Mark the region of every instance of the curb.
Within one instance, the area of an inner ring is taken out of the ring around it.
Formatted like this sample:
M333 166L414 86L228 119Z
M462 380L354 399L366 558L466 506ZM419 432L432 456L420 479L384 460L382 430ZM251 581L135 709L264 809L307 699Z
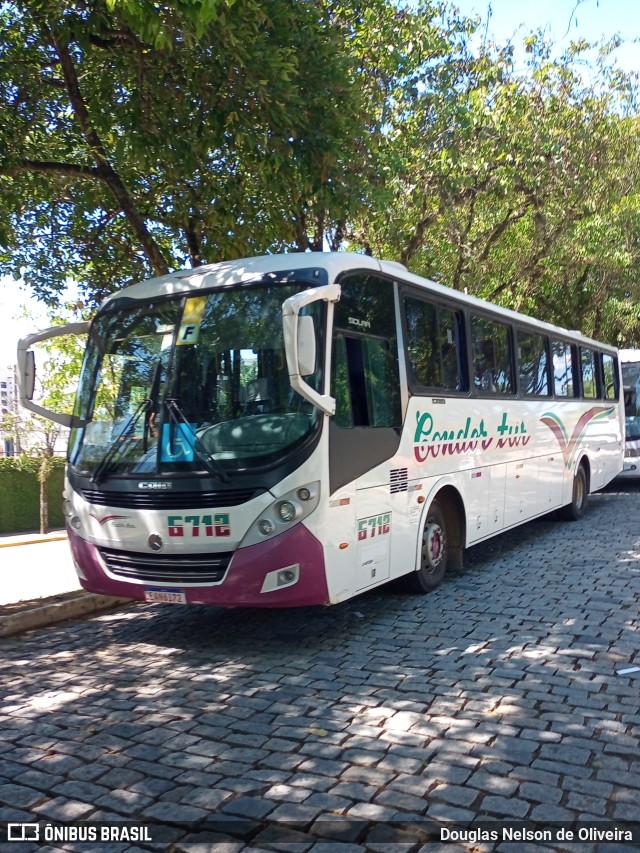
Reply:
M68 538L67 534L61 534L59 535L55 535L30 539L20 539L19 541L5 542L0 542L0 548L15 547L23 545L41 544L46 542L66 540Z
M134 603L133 599L81 593L77 596L60 602L51 602L6 615L0 615L0 637L6 637L36 628L46 627L64 621L116 608L125 605Z

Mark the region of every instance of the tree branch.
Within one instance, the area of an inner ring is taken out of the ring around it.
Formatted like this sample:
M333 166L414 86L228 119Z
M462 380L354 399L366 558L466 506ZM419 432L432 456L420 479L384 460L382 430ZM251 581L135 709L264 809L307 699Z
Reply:
M406 266L408 265L414 255L420 247L427 229L436 221L437 217L436 213L431 212L422 216L415 228L412 235L404 248L400 254L400 262Z
M38 161L25 159L0 168L0 173L13 177L19 172L35 172L43 174L55 174L67 177L77 177L91 179L100 179L102 176L101 170L96 167L83 166L78 164L50 161Z
M87 106L84 101L74 63L67 45L45 23L44 28L47 35L57 52L70 101L78 124L103 179L114 196L142 247L155 275L162 275L169 272L168 266L157 244L150 233L128 190L110 162L102 141L92 124Z
M492 248L498 240L511 224L515 223L525 215L526 209L518 211L509 210L503 220L495 225L486 240L484 248L480 254L478 260L482 262L486 261Z
M465 269L468 265L468 259L465 259L465 249L467 245L467 241L473 224L477 195L474 194L471 198L468 213L467 220L462 233L458 242L458 259L453 277L452 286L455 289L461 289L460 285Z
M106 36L100 36L95 33L91 33L89 37L90 43L94 46L102 49L109 50L120 47L130 47L137 50L145 46L135 37L134 33L122 31L112 31Z
M195 221L192 216L190 217L185 227L185 235L190 259L192 267L197 267L203 264L204 260L201 253L201 246L199 237L196 230Z

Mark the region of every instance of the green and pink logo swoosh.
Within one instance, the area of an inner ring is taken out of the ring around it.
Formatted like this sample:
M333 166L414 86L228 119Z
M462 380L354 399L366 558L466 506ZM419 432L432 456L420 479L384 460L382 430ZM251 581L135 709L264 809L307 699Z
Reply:
M590 422L594 420L606 418L614 412L615 407L609 407L595 406L586 411L579 419L570 437L562 419L552 412L543 413L540 420L551 429L558 442L567 468L571 467L574 458L578 447Z

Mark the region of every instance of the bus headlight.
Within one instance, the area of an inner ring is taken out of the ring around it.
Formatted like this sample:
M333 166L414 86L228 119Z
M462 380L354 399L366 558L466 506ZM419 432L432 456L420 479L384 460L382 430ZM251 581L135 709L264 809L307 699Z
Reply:
M239 547L245 547L256 544L286 531L310 515L318 507L320 496L320 482L316 481L296 488L279 497L261 513L259 517L249 528Z
M286 523L293 521L298 514L296 507L291 501L286 500L278 503L278 513L282 521Z
M258 528L260 532L263 536L270 536L274 530L274 526L272 522L268 519L261 519L258 523Z

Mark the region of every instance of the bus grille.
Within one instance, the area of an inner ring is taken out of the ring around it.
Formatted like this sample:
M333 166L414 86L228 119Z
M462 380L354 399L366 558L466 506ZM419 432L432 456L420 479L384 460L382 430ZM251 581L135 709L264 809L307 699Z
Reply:
M209 508L235 506L246 502L265 491L252 488L221 491L185 492L161 491L124 492L116 491L107 491L95 489L82 489L82 495L90 504L120 508L158 510Z
M164 555L140 553L107 548L98 548L99 552L109 572L116 576L129 580L135 580L152 583L164 583L180 585L189 584L212 584L219 583L223 580L232 557L232 552L209 554L168 554Z

